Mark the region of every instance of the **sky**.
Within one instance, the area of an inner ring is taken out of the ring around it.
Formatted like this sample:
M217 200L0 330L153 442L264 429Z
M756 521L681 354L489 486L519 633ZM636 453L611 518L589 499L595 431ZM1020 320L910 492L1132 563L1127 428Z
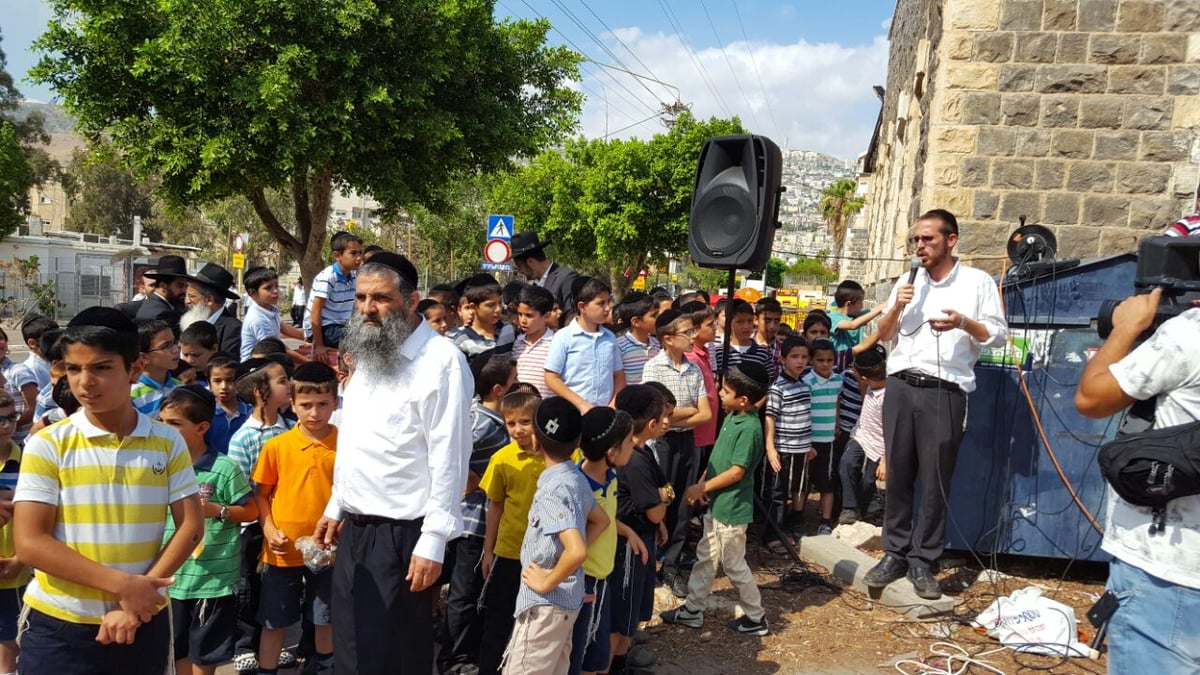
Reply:
M681 102L700 118L738 116L750 132L765 135L786 149L814 150L852 161L867 148L880 104L871 86L885 84L888 52L887 35L895 0L791 0L496 0L496 18L544 16L551 20L550 42L570 46L585 56L580 85L586 97L581 118L581 132L588 137L648 137L664 130L662 106ZM9 69L23 94L32 100L53 101L53 92L24 78L38 57L29 49L52 15L44 0L0 0L7 7L0 24Z

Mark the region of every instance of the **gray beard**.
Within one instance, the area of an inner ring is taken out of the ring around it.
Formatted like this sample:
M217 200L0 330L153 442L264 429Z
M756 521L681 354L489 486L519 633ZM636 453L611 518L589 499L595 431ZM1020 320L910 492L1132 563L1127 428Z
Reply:
M412 331L405 312L393 312L381 320L381 325L374 325L367 322L362 314L353 313L346 326L341 345L342 349L353 361L355 375L367 377L384 376L393 376L398 372L400 363L400 350Z
M212 313L207 306L198 303L184 312L180 319L180 331L185 330L191 325L208 319Z

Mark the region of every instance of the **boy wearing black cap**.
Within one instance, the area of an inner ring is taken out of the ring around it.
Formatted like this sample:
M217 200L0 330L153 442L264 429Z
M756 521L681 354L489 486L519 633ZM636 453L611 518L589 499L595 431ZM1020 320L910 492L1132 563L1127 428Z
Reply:
M726 416L713 449L707 470L698 483L688 488L684 496L688 503L712 506L703 521L703 537L697 548L697 559L689 579L687 600L682 606L659 614L664 622L699 628L703 626L704 610L719 563L738 593L744 616L728 624L729 628L745 635L766 636L769 631L758 588L745 558L746 530L754 515L754 471L764 455L763 433L755 405L768 391L768 370L756 363L745 362L729 368L721 388L720 397Z
M584 578L582 566L587 557L587 534L592 531L597 535L610 525L609 520L597 503L586 479L570 459L581 437L581 415L574 405L562 398L551 398L542 402L535 415L535 436L544 456L546 468L539 478L537 491L529 511L528 524L521 548L522 580L516 604L516 623L507 648L503 672L509 674L565 673L569 670L572 628L584 600Z
M875 345L854 356L853 369L861 384L860 388L864 392L861 412L840 463L839 472L842 485L843 509L839 517L839 523L855 523L861 516L862 510L867 508L875 494L876 482L886 479L886 466L883 427L883 404L886 391L886 350L880 345Z
M62 422L37 432L27 440L14 500L13 532L17 558L37 571L23 598L29 613L21 645L20 668L23 673L60 673L78 671L80 664L105 664L110 672L159 675L168 667L169 628L163 593L174 580L172 576L193 551L204 529L195 475L185 442L174 430L135 411L129 399L129 386L139 373L137 332L131 320L114 308L85 309L72 320L61 338L69 383L84 408ZM168 509L178 529L164 544L165 523L161 514Z

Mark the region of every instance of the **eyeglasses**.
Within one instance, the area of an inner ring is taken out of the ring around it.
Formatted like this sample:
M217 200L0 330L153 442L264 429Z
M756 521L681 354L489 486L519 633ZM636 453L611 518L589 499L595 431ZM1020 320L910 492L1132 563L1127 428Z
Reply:
M6 416L0 416L0 426L11 426L16 424L20 418L20 413L13 413Z
M180 340L174 340L158 347L148 350L151 354L152 352L165 351L176 349L180 347Z
M938 238L933 235L916 235L908 237L908 244L915 246L919 242L927 245L933 242Z
M679 336L684 336L690 338L694 337L697 333L697 329L693 328L685 331L678 331L671 334Z

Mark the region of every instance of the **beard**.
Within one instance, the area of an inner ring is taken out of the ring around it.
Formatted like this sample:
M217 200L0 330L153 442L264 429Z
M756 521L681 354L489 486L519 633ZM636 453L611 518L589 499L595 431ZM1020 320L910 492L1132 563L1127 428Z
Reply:
M342 349L353 362L355 375L377 376L379 375L390 376L397 374L400 363L400 349L412 332L406 311L391 312L383 318L378 315L365 316L359 313L353 313L346 325L341 344Z
M211 316L212 312L207 306L197 303L181 315L180 320L180 331L186 330L192 324L207 320Z

